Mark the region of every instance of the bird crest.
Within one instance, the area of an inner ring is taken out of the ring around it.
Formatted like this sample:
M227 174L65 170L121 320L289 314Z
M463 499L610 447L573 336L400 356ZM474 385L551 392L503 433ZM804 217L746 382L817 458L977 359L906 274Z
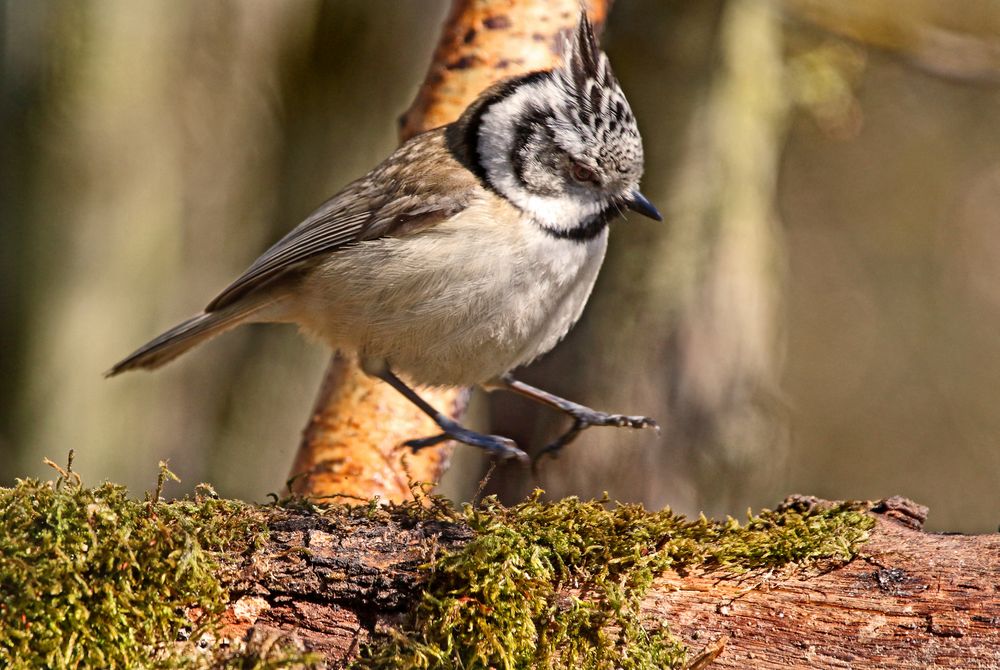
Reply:
M563 45L563 64L553 71L553 80L559 90L564 103L554 108L565 143L575 142L589 148L584 153L600 153L592 157L599 163L613 162L622 168L642 162L642 147L634 116L622 90L611 68L609 59L600 47L586 12L582 11L577 27L565 39Z

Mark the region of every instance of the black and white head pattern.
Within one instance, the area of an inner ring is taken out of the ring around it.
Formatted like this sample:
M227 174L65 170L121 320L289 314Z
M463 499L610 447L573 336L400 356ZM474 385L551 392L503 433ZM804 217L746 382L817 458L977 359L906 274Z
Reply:
M619 209L621 201L637 187L643 168L643 149L635 118L605 55L599 47L590 24L584 13L574 33L565 41L563 65L555 70L530 74L495 89L481 107L477 125L476 158L487 183L521 209L535 218L545 229L560 236L585 237L596 235Z

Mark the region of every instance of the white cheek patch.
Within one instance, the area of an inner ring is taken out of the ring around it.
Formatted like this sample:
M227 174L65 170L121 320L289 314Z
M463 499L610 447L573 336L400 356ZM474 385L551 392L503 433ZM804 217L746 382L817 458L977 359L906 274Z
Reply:
M561 231L575 229L604 210L608 204L596 194L592 196L563 194L554 196L541 195L530 192L521 185L516 176L510 153L518 124L527 109L550 97L559 95L559 89L550 81L542 81L524 86L512 95L491 107L481 120L477 149L480 161L491 185L516 206L550 229Z
M569 230L577 227L604 211L605 205L599 201L581 201L581 199L568 196L553 197L522 193L515 198L511 198L520 209L529 213L548 228L559 231Z

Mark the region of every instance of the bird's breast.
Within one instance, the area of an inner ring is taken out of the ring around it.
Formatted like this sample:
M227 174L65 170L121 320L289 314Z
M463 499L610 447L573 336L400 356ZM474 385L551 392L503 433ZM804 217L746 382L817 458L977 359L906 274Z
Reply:
M483 382L529 361L553 348L579 318L591 291L605 253L607 232L585 241L561 239L551 236L511 207L485 199L450 219L409 236L374 240L358 244L345 253L336 253L307 280L311 314L323 315L305 327L338 347L356 349L366 355L385 358L396 369L422 384L462 385Z

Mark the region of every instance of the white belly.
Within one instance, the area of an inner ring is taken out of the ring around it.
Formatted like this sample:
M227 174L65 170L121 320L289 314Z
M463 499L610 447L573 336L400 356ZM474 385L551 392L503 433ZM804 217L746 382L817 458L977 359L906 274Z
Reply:
M305 302L299 305L295 321L336 348L356 351L363 356L386 359L393 369L424 385L463 385L483 382L528 362L553 348L579 318L594 284L607 247L607 231L586 242L554 238L529 222L484 220L487 212L470 211L412 236L366 241L334 254L306 279Z

